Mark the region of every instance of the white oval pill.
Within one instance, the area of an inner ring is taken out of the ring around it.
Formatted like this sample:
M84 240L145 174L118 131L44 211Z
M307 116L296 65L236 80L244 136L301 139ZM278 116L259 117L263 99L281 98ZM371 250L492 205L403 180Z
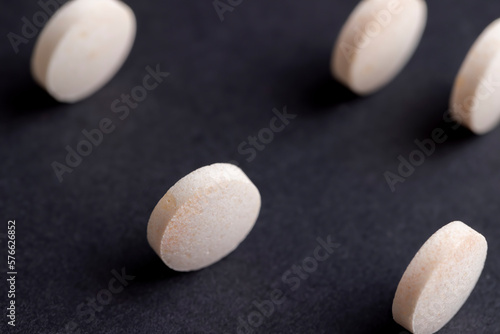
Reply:
M421 0L363 0L357 6L344 25L337 40L332 57L331 68L334 76L353 91L361 95L373 93L389 83L404 67L414 52L420 40L427 21L427 6L425 1Z
M109 81L116 73L122 65L129 53L135 37L136 27L135 17L131 9L125 4L118 0L74 0L68 2L59 9L49 21L41 33L36 43L31 61L32 74L36 81L50 93L57 100L63 102L75 102L91 95Z
M406 270L397 289L393 304L393 314L395 321L414 334L431 334L436 332L448 323L465 303L475 286L482 272L487 254L487 242L483 236L463 223L457 221L449 224L440 229L422 246Z
M246 237L254 225L259 214L261 203L261 198L258 190L241 169L231 164L220 163L203 167L192 172L177 182L158 203L153 211L148 224L147 237L150 245L166 264L171 268L178 271L189 271L201 269L218 261L234 250Z
M477 134L483 134L489 132L497 125L500 120L500 19L491 23L478 38L467 55L456 78L454 85L450 104L452 105L450 109L455 120L468 128Z

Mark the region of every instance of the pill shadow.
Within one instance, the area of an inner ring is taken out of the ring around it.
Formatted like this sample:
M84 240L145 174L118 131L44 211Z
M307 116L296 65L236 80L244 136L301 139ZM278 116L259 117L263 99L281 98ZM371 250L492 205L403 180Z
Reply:
M463 142L472 141L480 137L467 128L457 123L453 123L451 124L444 121L440 121L437 127L444 129L447 135L448 139L444 144L446 147L446 143L453 144L455 143L458 144Z
M5 92L2 111L7 118L17 118L40 114L40 112L44 112L56 109L65 105L57 101L42 88L35 83L31 77L23 77L12 84L9 89Z
M360 312L359 316L354 315L352 319L353 323L356 322L356 325L350 325L343 328L355 329L351 331L345 331L347 332L359 334L371 333L374 334L411 334L394 321L389 307L389 311L384 313L383 315L377 314L373 314L370 321L359 321L359 319L366 319L366 312L370 312L369 310L365 309ZM341 329L343 326L341 324Z
M416 138L423 139L429 138L432 139L433 137L432 135L434 131L442 131L446 139L442 143L438 143L439 148L446 151L460 147L467 143L472 142L476 140L480 137L464 126L454 121L450 121L450 115L442 116L446 114L441 113L439 118L434 121L433 125L429 126L427 130L421 134L421 136ZM445 116L447 120L443 119ZM445 112L449 114L449 111Z
M440 85L427 93L435 95L429 95L427 99L420 104L413 108L415 113L421 119L420 124L414 126L414 137L420 139L431 138L433 130L442 129L447 137L447 139L443 146L447 144L460 143L476 138L477 136L467 128L453 121L449 104L449 98L452 93L450 87L447 85ZM421 110L432 108L430 112L425 113L428 117L422 116Z
M297 105L295 110L307 116L314 116L332 112L333 108L341 104L360 98L360 97L334 78L331 73L330 68L331 56L330 49L323 49L319 50L313 48L304 53L313 56L306 60L300 59L287 65L279 70L275 75L276 80L273 86L278 87L279 94L275 97L280 101L276 101L277 105Z
M393 286L388 282L379 282L358 290L354 290L347 293L341 297L345 306L335 319L333 318L329 321L335 321L335 326L343 330L344 333L361 334L367 333L394 334L409 334L393 320L392 311L392 304L395 292ZM367 295L368 290L371 297ZM334 325L332 322L332 330ZM360 306L360 299L362 301Z
M387 321L387 323L375 328L374 329L373 333L384 334L410 334L407 330L399 325L394 321L392 319Z
M360 97L334 78L326 75L320 78L305 91L304 98L305 103L310 107L309 109L314 113L331 111L332 108L338 105L358 99Z
M400 146L400 152L406 152L402 155L409 154L413 149L418 149L417 142L427 142L432 141L435 145L435 152L429 159L433 160L443 158L457 150L476 141L479 137L467 128L453 121L450 113L449 104L449 98L450 92L448 87L440 89L433 89L434 93L428 92L428 98L421 102L419 101L409 104L408 114L412 115L406 119L399 119L399 126L395 127L394 136L405 139L395 144Z
M166 281L172 278L184 275L186 275L186 273L174 271L164 264L160 258L153 252L149 252L147 255L140 259L140 262L132 263L128 264L128 269L130 266L130 271L133 272L136 277L134 280L135 283L149 283L161 281Z

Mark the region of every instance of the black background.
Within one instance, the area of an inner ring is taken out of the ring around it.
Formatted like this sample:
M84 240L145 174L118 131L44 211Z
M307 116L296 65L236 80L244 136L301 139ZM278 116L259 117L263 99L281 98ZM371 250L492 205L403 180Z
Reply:
M450 221L461 220L485 235L489 242L489 254L483 275L466 305L441 333L500 333L500 246L499 207L500 129L480 138L443 122L454 78L472 42L500 13L500 2L487 0L442 0L429 2L429 19L423 40L408 66L390 85L370 97L358 98L330 78L329 58L336 36L356 2L340 0L302 1L244 1L220 21L211 1L129 0L139 22L136 42L128 60L113 80L91 97L74 105L58 104L32 82L28 64L35 38L20 46L16 55L6 36L9 31L20 34L23 15L29 18L41 9L35 1L4 1L1 12L0 85L0 204L2 273L6 271L6 246L7 220L17 220L17 327L6 326L7 287L1 273L2 333L60 333L68 323L75 322L82 333L236 333L239 317L245 318L256 309L252 302L269 299L272 289L287 291L286 301L256 329L254 333L375 333L398 334L405 331L392 321L391 304L400 277L418 249L431 234ZM154 205L178 179L201 166L235 159L260 190L263 202L261 214L252 232L236 251L210 268L191 273L177 273L167 269L145 240L147 222ZM444 128L449 139L393 193L383 177L385 171L397 172L399 154L407 158L416 147L413 140L429 138L434 128ZM74 148L82 138L82 129L93 130L105 116L117 126L60 184L51 167L53 161L64 162L67 144ZM111 102L141 83L147 66L157 66L171 75L122 121L110 109ZM273 108L283 109L298 116L250 163L236 148L249 137L269 125ZM317 239L329 236L341 246L292 292L280 277L314 251ZM78 305L97 295L121 267L136 278L89 322L77 312Z

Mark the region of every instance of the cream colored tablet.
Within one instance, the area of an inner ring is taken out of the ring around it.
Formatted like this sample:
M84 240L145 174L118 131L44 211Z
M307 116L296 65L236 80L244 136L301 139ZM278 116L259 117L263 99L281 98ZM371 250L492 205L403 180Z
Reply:
M456 121L467 127L477 134L483 134L490 131L497 125L500 120L500 20L496 20L481 34L470 50L459 72L454 85L451 101L451 108L452 114Z
M429 334L437 332L451 320L468 298L476 284L483 269L487 253L487 243L484 237L463 223L457 221L449 224L437 231L420 249L406 270L397 289L393 305L394 320L411 332L417 334Z
M409 60L418 45L427 21L427 6L425 1L421 0L363 0L357 6L343 27L337 41L333 52L331 66L333 75L341 82L347 86L353 91L361 95L373 93L387 84L399 73Z
M176 183L157 204L148 222L147 237L150 245L166 264L171 268L178 271L191 271L201 269L218 261L234 250L245 238L252 228L259 214L261 203L260 195L258 190L241 169L231 164L225 164L219 163L200 168L189 174Z
M90 96L110 80L122 65L129 53L135 37L136 27L135 17L131 9L121 1L115 0L73 0L68 2L57 11L44 28L39 37L35 46L31 61L32 74L37 82L43 87L56 99L62 102L75 102Z

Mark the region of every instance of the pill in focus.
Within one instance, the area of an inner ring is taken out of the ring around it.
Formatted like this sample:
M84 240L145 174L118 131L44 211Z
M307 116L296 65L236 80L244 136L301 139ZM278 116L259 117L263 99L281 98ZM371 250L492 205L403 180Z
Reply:
M469 297L479 279L485 264L488 246L485 238L480 234L462 222L455 221L438 230L422 247L415 256L406 270L398 286L393 303L393 314L395 321L411 332L417 334L431 334L436 332L446 325L460 309Z
M246 237L254 226L260 211L261 199L259 191L241 169L231 164L219 163L200 168L185 176L169 189L153 210L147 228L147 238L150 245L168 267L178 271L194 271L208 266L218 261L233 251Z

